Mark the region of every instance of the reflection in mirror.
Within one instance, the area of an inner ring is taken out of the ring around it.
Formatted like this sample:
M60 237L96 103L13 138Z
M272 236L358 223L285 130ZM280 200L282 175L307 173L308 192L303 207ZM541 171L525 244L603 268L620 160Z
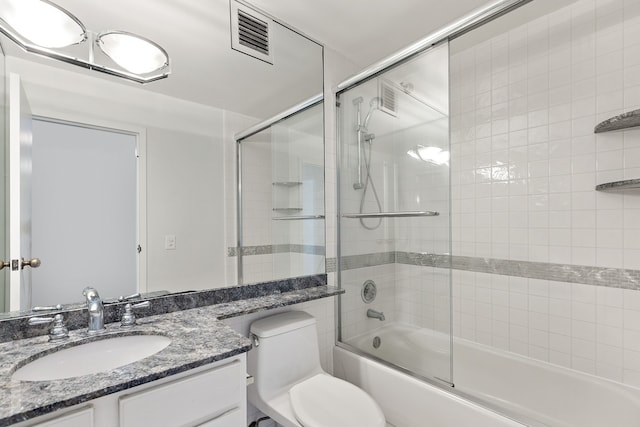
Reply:
M36 148L47 140L37 122L65 124L80 129L127 135L137 142L137 170L124 173L124 166L110 167L116 175L128 181L128 188L136 190L136 217L126 245L112 251L129 254L128 262L136 268L134 283L117 275L107 280L108 271L124 269L123 263L110 254L93 257L104 262L82 274L74 272L83 255L94 256L89 243L96 243L103 251L111 250L97 232L108 225L117 227L114 215L125 209L113 200L105 209L109 219L85 218L87 224L62 230L65 242L74 245L71 249L53 248L63 255L62 260L52 261L36 253L42 242L33 241L33 256L42 258L42 271L33 270L33 276L52 292L48 295L34 288L31 305L23 300L21 306L65 304L82 301L81 290L88 285L95 286L105 300L137 291L151 293L208 289L236 284L235 266L230 268L226 248L237 244L233 224L235 220L235 145L233 135L323 91L322 46L276 21L269 21L273 65L231 48L230 6L228 1L173 0L165 2L113 0L106 5L78 0L56 0L57 4L70 11L93 29L124 28L151 39L163 46L171 57L171 76L144 86L23 52L8 39L2 39L6 54L6 73L18 74L36 121L33 143ZM52 266L61 272L55 283L64 283L70 293L63 294L44 271ZM96 205L85 191L76 191L75 203ZM89 150L95 138L85 136L82 149ZM97 168L84 164L99 178L105 177ZM21 308L5 301L2 305L7 311ZM42 224L36 224L39 212L33 218L33 229L37 231ZM6 258L19 259L21 254L9 253ZM116 282L126 288L112 287ZM6 295L9 285L0 294ZM86 180L84 175L75 182Z
M7 261L6 251L7 247L6 242L6 218L5 209L6 195L5 193L6 185L0 185L0 243L0 262ZM6 138L7 131L6 128L6 121L7 115L6 113L7 99L5 90L6 84L0 84L0 138ZM4 310L7 306L6 297L8 297L6 284L7 280L7 275L3 265L3 269L0 273L0 312ZM0 46L0 80L5 81L5 66L4 41ZM4 171L4 166L6 163L6 148L0 149L0 168ZM6 176L6 172L2 175Z
M130 295L138 291L138 272L136 247L138 240L138 199L145 197L144 186L135 185L139 180L137 135L79 126L70 123L54 122L35 119L33 123L32 174L32 253L48 261L32 272L32 302L26 306L45 306L54 302L74 301L78 299L78 283L86 283L98 289L110 289L113 295Z
M323 102L319 101L251 135L238 140L240 181L239 232L238 277L240 283L247 283L322 273L325 269L324 222L324 173Z

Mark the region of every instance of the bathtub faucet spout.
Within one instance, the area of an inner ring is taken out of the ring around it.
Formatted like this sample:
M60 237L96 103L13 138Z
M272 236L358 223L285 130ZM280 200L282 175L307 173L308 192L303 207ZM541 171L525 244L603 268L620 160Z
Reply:
M370 309L368 309L367 312L367 317L369 318L373 318L381 320L379 321L384 321L385 319L384 313L376 310Z

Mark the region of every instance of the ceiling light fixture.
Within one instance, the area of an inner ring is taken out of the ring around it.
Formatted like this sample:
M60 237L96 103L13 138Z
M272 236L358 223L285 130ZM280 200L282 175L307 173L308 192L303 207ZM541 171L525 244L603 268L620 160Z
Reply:
M67 11L48 0L0 0L0 31L26 51L57 60L144 84L168 77L170 73L169 57L166 51L157 44L143 37L123 31L110 31L97 34L87 30L80 20Z
M45 48L60 48L84 42L87 38L86 28L76 17L66 10L46 0L0 0L0 17L16 31L32 43Z
M162 69L168 65L168 55L164 49L155 43L147 39L140 36L122 31L112 31L103 33L97 36L96 43L105 54L124 69L136 74L144 74L153 72Z

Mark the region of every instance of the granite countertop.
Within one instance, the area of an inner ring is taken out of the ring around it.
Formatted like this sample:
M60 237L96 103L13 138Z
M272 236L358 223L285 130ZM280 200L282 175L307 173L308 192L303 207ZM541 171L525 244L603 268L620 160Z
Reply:
M0 397L0 426L6 426L57 410L162 378L249 351L251 347L250 341L216 319L214 306L205 307L138 319L138 326L123 328L117 323L108 324L104 333L89 336L86 330L71 331L69 338L61 342L49 342L47 336L8 342L0 344ZM22 361L28 360L43 352L52 352L61 347L70 347L79 342L103 339L108 337L137 334L163 335L172 339L171 344L160 352L134 363L101 373L60 380L31 382L14 380L10 377Z
M107 324L105 333L89 336L85 328L69 331L69 338L59 342L49 342L46 335L0 343L0 397L0 427L6 426L91 400L103 396L179 373L251 350L251 342L219 320L232 317L342 294L344 290L325 285L276 293L150 316L138 318L138 324L132 327L122 328L118 322ZM15 380L10 378L15 370L42 353L49 353L81 342L98 340L115 336L144 335L163 335L172 339L171 344L160 352L134 363L101 373L60 380L31 382Z

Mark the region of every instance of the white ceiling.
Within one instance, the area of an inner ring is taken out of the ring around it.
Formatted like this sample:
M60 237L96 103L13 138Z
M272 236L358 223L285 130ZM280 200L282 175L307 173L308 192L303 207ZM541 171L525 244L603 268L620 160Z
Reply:
M274 41L274 49L287 48L275 53L277 63L272 66L230 49L229 0L111 0L107 2L92 0L53 0L79 18L89 30L96 32L116 29L128 31L150 38L165 48L171 56L172 72L168 79L146 85L145 89L203 104L222 108L259 118L266 118L322 91L321 51L317 44L286 31L279 31L278 40ZM431 0L396 0L392 2L379 0L278 0L248 0L254 5L339 53L360 68L379 60L483 4L486 0L454 0L447 3ZM108 79L114 78L61 63L54 63L23 52L4 37L3 42L7 54L21 57Z
M341 54L362 68L390 55L488 2L488 0L452 0L445 2L438 0L303 0L247 0L252 4L279 18L313 38Z

